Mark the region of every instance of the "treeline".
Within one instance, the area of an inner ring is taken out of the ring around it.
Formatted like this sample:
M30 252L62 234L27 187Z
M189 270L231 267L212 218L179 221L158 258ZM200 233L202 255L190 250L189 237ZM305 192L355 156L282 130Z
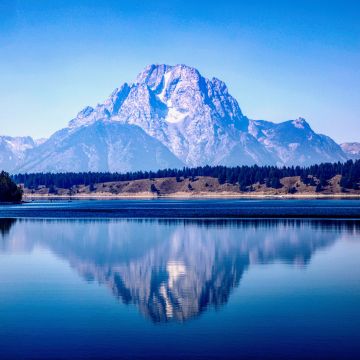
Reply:
M0 174L0 202L17 202L21 201L22 197L22 191L11 178L8 173L7 173L3 171Z
M43 186L50 188L64 188L69 189L74 186L81 185L92 186L97 183L120 181L127 181L143 179L149 179L169 177L176 177L177 181L181 181L182 178L189 178L193 180L199 176L207 176L217 178L221 184L225 183L238 184L241 191L250 191L252 185L258 183L265 184L269 187L276 188L282 187L280 180L285 177L300 176L302 181L308 185L316 186L316 191L321 191L322 187L326 186L329 180L336 175L342 175L340 184L343 189L359 189L360 175L360 160L350 160L345 163L326 163L305 167L295 166L289 167L261 166L239 166L235 167L217 166L206 166L193 168L171 169L166 169L155 171L141 171L122 173L101 172L61 173L43 173L21 174L13 175L13 180L18 184L23 184L26 188L33 189Z

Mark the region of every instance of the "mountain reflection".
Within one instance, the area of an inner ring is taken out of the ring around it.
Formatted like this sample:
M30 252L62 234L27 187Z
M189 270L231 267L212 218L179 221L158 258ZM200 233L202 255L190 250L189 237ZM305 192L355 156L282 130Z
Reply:
M359 221L255 220L44 220L18 220L0 219L0 229L2 236L7 235L0 248L2 252L30 251L35 247L42 247L67 260L71 266L88 281L96 281L109 287L114 295L125 304L135 304L145 316L155 322L184 321L197 316L210 307L219 307L227 302L233 288L238 285L245 271L253 264L265 264L278 261L305 267L310 261L313 254L319 249L329 246L344 236L357 237L360 232Z

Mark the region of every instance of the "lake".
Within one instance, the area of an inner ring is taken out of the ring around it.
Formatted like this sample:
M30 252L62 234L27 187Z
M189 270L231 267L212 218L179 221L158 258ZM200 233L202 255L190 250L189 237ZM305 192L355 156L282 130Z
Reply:
M101 359L164 359L354 359L360 357L360 237L359 202L348 200L254 200L165 200L110 201L34 202L26 204L0 207L0 346L2 359L80 358ZM313 219L304 218L311 208Z

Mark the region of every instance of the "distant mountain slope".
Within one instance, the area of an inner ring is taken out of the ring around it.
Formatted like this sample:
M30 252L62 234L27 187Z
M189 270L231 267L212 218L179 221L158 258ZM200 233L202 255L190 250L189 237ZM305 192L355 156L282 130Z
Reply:
M147 135L143 130L136 126L112 122L103 122L99 121L90 125L76 128L65 128L55 133L49 140L28 152L25 164L17 170L21 172L40 172L45 170L52 172L75 171L122 171L151 170L170 167L175 168L184 166L165 146L155 139Z
M307 122L302 118L287 121L277 124L266 121L251 121L249 125L249 131L258 141L264 145L266 149L278 159L278 165L307 165L324 162L346 161L347 157L342 150L339 145L334 142L330 137L315 133Z
M18 167L23 161L25 156L25 152L29 149L33 149L36 145L35 141L30 137L20 137L0 136L0 170L12 171Z
M356 142L352 142L350 143L344 143L340 144L341 147L343 151L347 156L348 158L353 159L360 159L360 143Z
M183 65L150 65L139 74L134 83L125 84L114 90L108 99L95 107L87 106L69 123L68 127L57 132L44 142L33 143L15 155L6 147L0 145L0 167L10 171L66 171L70 170L95 171L107 170L114 171L126 171L138 169L151 169L167 166L176 166L223 165L231 166L248 164L271 165L307 165L322 162L346 161L348 155L329 137L315 133L304 119L292 120L277 124L266 121L249 120L242 112L236 100L230 95L227 87L222 81L215 78L206 79L196 69Z

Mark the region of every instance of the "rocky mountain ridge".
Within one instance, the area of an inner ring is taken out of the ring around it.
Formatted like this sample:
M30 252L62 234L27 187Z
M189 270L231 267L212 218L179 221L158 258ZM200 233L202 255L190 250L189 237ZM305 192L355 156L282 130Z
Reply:
M150 65L143 70L132 84L126 83L114 90L108 99L94 107L87 106L70 121L67 127L57 132L44 142L37 143L29 137L22 140L12 140L8 137L0 137L0 167L10 172L115 171L155 170L160 168L171 167L214 165L224 165L229 166L258 164L263 165L306 165L323 162L346 161L349 157L340 146L327 136L315 133L307 122L301 118L276 124L268 121L248 119L242 112L235 98L231 96L225 83L216 78L206 79L194 68L183 65ZM19 141L22 146L11 146Z

